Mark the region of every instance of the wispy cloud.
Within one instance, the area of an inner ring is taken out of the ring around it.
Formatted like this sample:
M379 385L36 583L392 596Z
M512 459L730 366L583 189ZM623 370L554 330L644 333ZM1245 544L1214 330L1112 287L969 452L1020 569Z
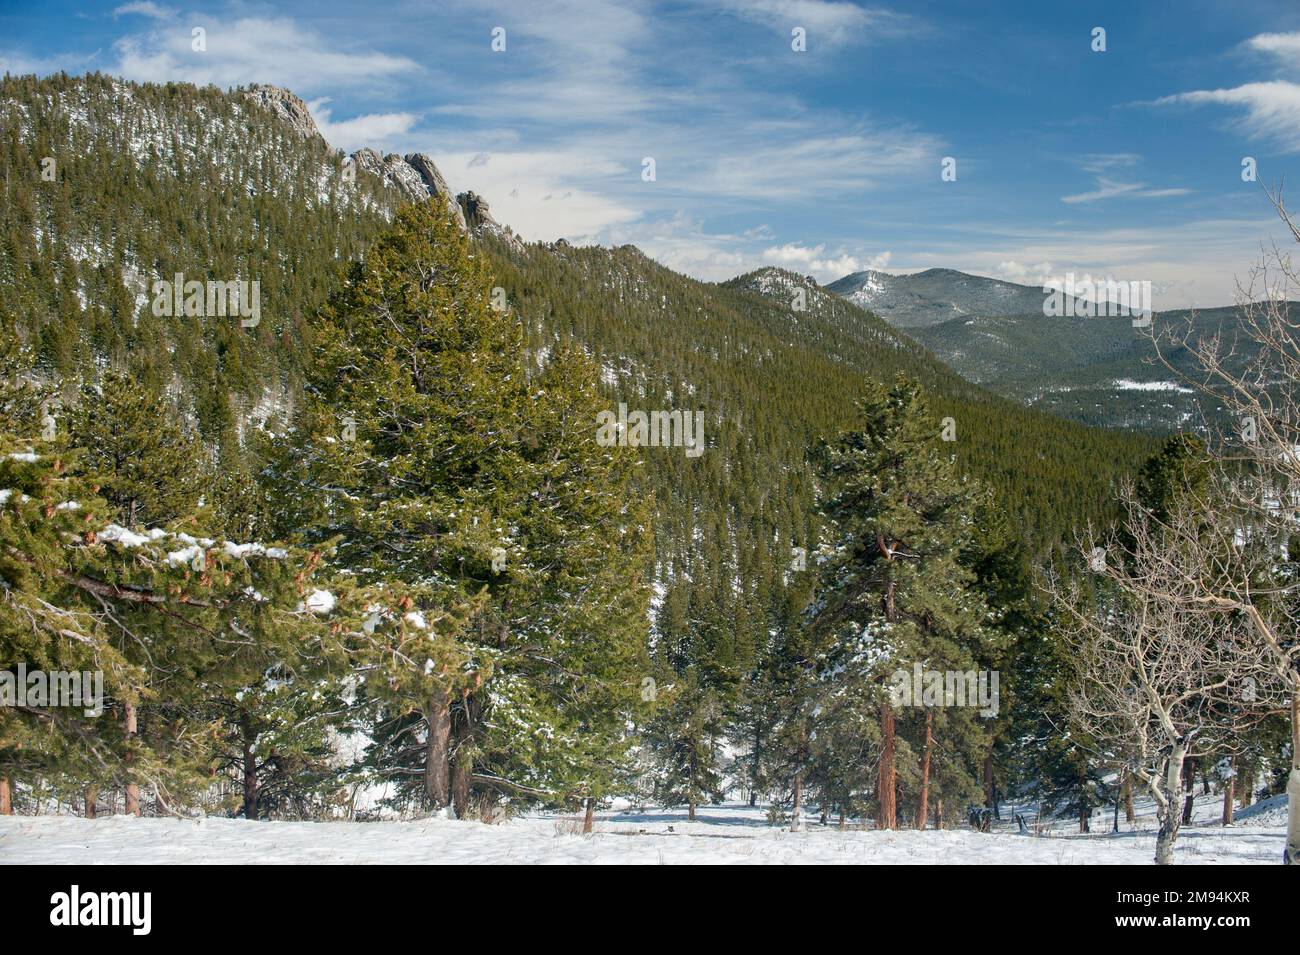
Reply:
M350 50L292 19L247 17L225 22L211 16L170 20L143 33L126 36L113 45L118 58L111 71L130 79L155 82L178 81L229 86L258 82L285 86L305 95L326 89L420 72L419 64L405 57L373 51ZM204 48L196 50L192 32L196 27L204 31Z
M1263 33L1252 37L1243 44L1244 48L1250 51L1263 53L1276 58L1279 64L1300 71L1300 32L1290 32L1288 33Z
M62 70L73 73L91 68L95 60L94 54L83 54L63 53L44 56L32 56L22 52L14 52L0 51L0 75L7 73L18 75L32 74L45 75Z
M1070 204L1085 203L1120 197L1131 198L1153 198L1186 195L1191 191L1185 188L1151 188L1141 182L1122 182L1104 177L1098 177L1096 190L1061 197L1061 201Z
M591 187L617 171L615 164L583 150L517 150L486 153L482 150L448 151L431 142L424 149L432 155L454 191L470 189L488 198L493 216L529 240L551 240L562 237L575 242L606 240L610 230L638 219L642 213L632 204Z
M770 27L788 36L794 27L806 29L809 49L813 49L820 43L839 45L854 42L865 44L877 40L900 35L911 29L915 21L908 17L882 8L866 8L844 0L713 0L716 8L744 19Z
M171 8L164 7L149 0L137 0L116 7L112 12L115 17L134 14L160 20L166 20L174 17L175 11Z
M810 274L820 282L824 283L864 269L883 269L887 267L892 256L892 252L886 251L868 258L841 251L827 255L826 245L805 246L794 243L764 249L760 257L764 264L778 265Z
M1290 153L1300 151L1300 85L1281 80L1245 84L1234 88L1192 91L1163 97L1155 101L1156 106L1183 104L1196 106L1210 104L1228 105L1243 108L1246 114L1239 121L1239 125L1250 135L1269 137Z
M330 99L326 97L308 103L309 110L324 139L333 146L350 151L366 146L381 148L388 146L395 138L407 135L419 119L415 113L403 112L364 115L336 122L332 118ZM395 146L400 149L405 143L396 141Z
M1079 157L1075 162L1082 170L1094 174L1096 183L1094 190L1060 197L1061 201L1070 204L1080 204L1116 198L1153 198L1186 195L1192 190L1184 188L1154 188L1143 182L1117 179L1118 171L1131 170L1140 164L1142 158L1134 153L1110 153L1088 154Z

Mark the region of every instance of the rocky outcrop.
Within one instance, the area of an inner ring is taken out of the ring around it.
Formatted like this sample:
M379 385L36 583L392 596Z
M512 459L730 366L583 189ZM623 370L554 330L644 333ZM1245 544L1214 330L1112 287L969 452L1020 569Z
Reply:
M434 195L447 204L462 229L475 234L486 232L499 236L515 247L521 244L510 228L500 225L490 214L486 200L471 191L455 195L431 157L422 153L412 153L404 156L394 153L383 156L371 148L363 148L351 154L351 159L359 169L378 177L397 190L408 201L422 201ZM287 89L255 83L241 92L246 99L271 112L304 139L314 137L323 139L304 101Z
M404 158L396 153L381 157L374 149L364 148L353 153L351 158L358 168L384 180L388 185L397 189L407 201L421 201L433 196L445 202L452 211L460 227L466 229L465 219L461 209L444 178L429 156L422 154L410 154Z
M503 226L492 217L486 200L472 191L467 191L456 196L456 200L462 213L468 229L473 234L491 233L503 239L512 246L518 247L523 244L508 226Z
M419 153L412 153L405 156L405 162L417 172L432 195L445 195L449 200L454 201L454 195L443 176L429 156Z
M291 91L278 87L260 84L254 84L242 92L244 97L259 106L272 112L280 118L302 138L307 139L314 137L323 139L315 123L305 102Z
M440 171L429 156L421 153L412 153L405 157L405 163L419 175L429 195L438 196L450 206L462 229L467 228L464 212Z

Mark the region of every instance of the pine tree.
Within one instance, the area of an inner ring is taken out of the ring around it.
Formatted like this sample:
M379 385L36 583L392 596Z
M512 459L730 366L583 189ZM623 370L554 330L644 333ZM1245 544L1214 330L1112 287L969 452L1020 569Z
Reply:
M900 672L910 680L917 665L928 674L977 670L981 654L994 640L987 626L991 613L974 586L974 575L964 563L974 534L975 488L957 475L954 463L935 446L939 431L917 384L900 377L891 387L874 386L859 404L863 424L822 449L819 456L825 488L821 509L829 538L820 568L820 584L814 622L825 648L823 670L834 692L872 699L878 708L881 738L877 789L878 827L897 827L899 777L918 780L917 823L925 821L933 781L925 776L939 739L948 753L987 746L987 735L970 707L933 706L917 685L911 688L913 708L901 709L885 688ZM966 795L974 780L956 776L953 796ZM899 731L900 719L917 744L915 760Z
M381 708L374 756L382 771L407 770L419 759L425 804L438 809L451 803L462 818L489 792L557 800L603 796L611 716L635 698L646 585L638 508L628 508L629 460L595 443L595 368L575 355L560 355L536 384L531 381L521 353L521 327L516 315L490 307L488 274L445 208L434 202L407 207L355 268L329 308L297 465L318 489L313 535L338 538L338 558L380 595L379 606L402 613L397 627L373 627L366 690ZM426 724L422 754L406 744L415 713Z
M195 514L206 481L205 454L201 444L184 434L166 400L125 372L106 371L98 385L86 384L69 416L70 442L86 451L83 459L88 478L98 483L100 495L114 508L114 520L129 528L157 526Z

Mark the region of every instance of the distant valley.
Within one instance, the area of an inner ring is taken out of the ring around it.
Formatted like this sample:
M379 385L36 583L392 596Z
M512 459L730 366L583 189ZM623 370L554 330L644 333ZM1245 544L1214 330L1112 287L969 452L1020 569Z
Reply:
M1161 432L1197 427L1203 418L1199 395L1159 360L1148 332L1134 327L1130 317L1050 317L1044 314L1042 289L947 269L933 269L910 275L894 275L873 270L851 274L824 287L881 317L919 342L960 375L997 393L1054 414L1093 425ZM1239 310L1231 306L1192 311L1184 310L1157 313L1154 327L1182 328L1192 321L1198 337L1219 333L1232 340ZM1165 356L1177 370L1190 369L1189 354L1178 348Z

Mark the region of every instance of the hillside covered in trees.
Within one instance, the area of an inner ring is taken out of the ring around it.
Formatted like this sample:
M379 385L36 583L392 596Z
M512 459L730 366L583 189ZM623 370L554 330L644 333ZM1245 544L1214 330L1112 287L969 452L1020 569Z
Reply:
M386 783L389 810L492 817L534 806L595 808L618 796L694 807L737 791L797 815L805 805L890 826L964 824L967 805L997 806L1000 791L1036 792L1055 811L1082 813L1118 795L1119 778L1063 727L1070 644L1035 580L1051 566L1081 574L1074 534L1115 523L1119 482L1168 464L1169 445L1032 411L963 380L903 332L801 276L773 268L710 284L672 272L635 249L522 243L432 193L423 202L239 90L133 84L97 75L0 82L0 284L1 386L0 665L103 673L103 716L37 706L0 710L0 807L75 803L81 811L215 811L301 819L346 814L357 791ZM999 703L933 710L898 702L884 678L910 667L1001 675ZM159 307L158 282L258 282L257 322ZM696 416L700 446L627 440L633 413ZM597 422L622 408L619 431L603 441ZM1147 504L1160 504L1172 479L1150 479ZM1249 768L1262 779L1274 754L1262 746Z

